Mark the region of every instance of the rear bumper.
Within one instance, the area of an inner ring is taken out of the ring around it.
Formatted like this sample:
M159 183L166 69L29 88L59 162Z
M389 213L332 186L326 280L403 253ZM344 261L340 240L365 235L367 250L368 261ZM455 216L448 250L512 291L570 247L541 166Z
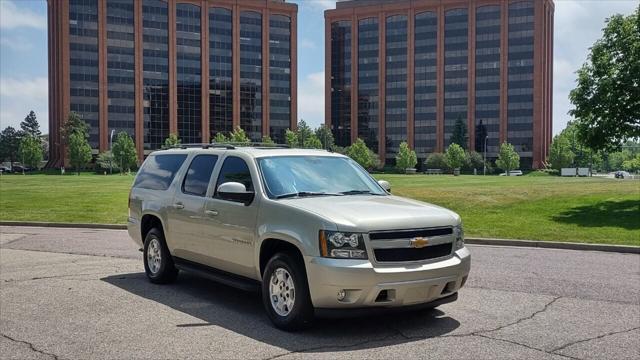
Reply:
M130 237L133 241L135 243L141 247L143 246L143 240L141 237L141 229L140 224L138 220L132 217L128 217L127 228L128 233Z
M428 306L437 300L447 298L456 293L465 283L470 270L470 253L466 247L456 251L452 257L438 262L417 265L395 266L374 266L370 261L335 259L309 257L305 259L311 299L315 308L324 309L352 309L376 307L403 307L423 304ZM338 300L339 291L344 291L346 295L343 300Z

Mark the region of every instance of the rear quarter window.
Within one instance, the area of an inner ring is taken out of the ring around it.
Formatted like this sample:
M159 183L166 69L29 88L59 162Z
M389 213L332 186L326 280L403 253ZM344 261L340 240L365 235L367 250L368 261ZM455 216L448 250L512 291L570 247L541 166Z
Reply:
M139 188L155 190L164 190L168 189L178 171L188 156L185 154L173 154L171 155L161 155L149 156L139 171L133 186L135 188Z

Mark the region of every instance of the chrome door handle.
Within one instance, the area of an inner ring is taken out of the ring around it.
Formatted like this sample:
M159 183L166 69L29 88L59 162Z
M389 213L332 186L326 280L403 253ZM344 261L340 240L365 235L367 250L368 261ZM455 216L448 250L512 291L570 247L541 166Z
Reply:
M176 209L184 209L184 205L181 203L176 203L172 206Z
M205 210L205 214L212 216L217 216L219 214L218 211L214 210Z

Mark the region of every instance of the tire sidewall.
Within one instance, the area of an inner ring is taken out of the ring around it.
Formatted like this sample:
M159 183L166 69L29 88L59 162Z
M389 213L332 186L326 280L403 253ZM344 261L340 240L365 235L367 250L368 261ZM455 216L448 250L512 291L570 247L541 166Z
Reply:
M170 262L170 254L165 243L163 234L157 229L151 229L145 238L143 253L144 264L145 272L148 278L153 282L162 282L166 276L168 271L172 264ZM160 266L159 270L155 274L151 272L148 263L148 259L147 257L149 244L154 238L159 242L161 259Z
M311 323L313 313L313 309L310 300L308 286L304 264L295 261L289 254L280 253L272 257L265 268L262 284L262 295L263 303L269 317L277 327L286 330L295 330L303 328L307 326ZM269 293L269 287L272 274L279 268L283 268L289 273L293 280L295 288L295 298L293 307L291 311L288 315L284 316L277 314L272 305Z

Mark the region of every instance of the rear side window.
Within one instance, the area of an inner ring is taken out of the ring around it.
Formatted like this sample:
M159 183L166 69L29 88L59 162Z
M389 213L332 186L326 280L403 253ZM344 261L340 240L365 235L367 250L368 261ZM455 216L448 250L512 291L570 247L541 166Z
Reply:
M227 157L224 161L218 177L216 187L228 182L236 182L244 184L248 192L249 191L253 191L253 185L249 169L246 163L243 159L236 157Z
M155 190L164 190L168 189L174 178L187 156L186 154L176 154L174 155L157 155L148 157L139 171L133 186L135 188L141 188Z
M205 196L212 173L218 158L218 155L197 155L192 161L183 182L182 189L183 193L199 196Z

